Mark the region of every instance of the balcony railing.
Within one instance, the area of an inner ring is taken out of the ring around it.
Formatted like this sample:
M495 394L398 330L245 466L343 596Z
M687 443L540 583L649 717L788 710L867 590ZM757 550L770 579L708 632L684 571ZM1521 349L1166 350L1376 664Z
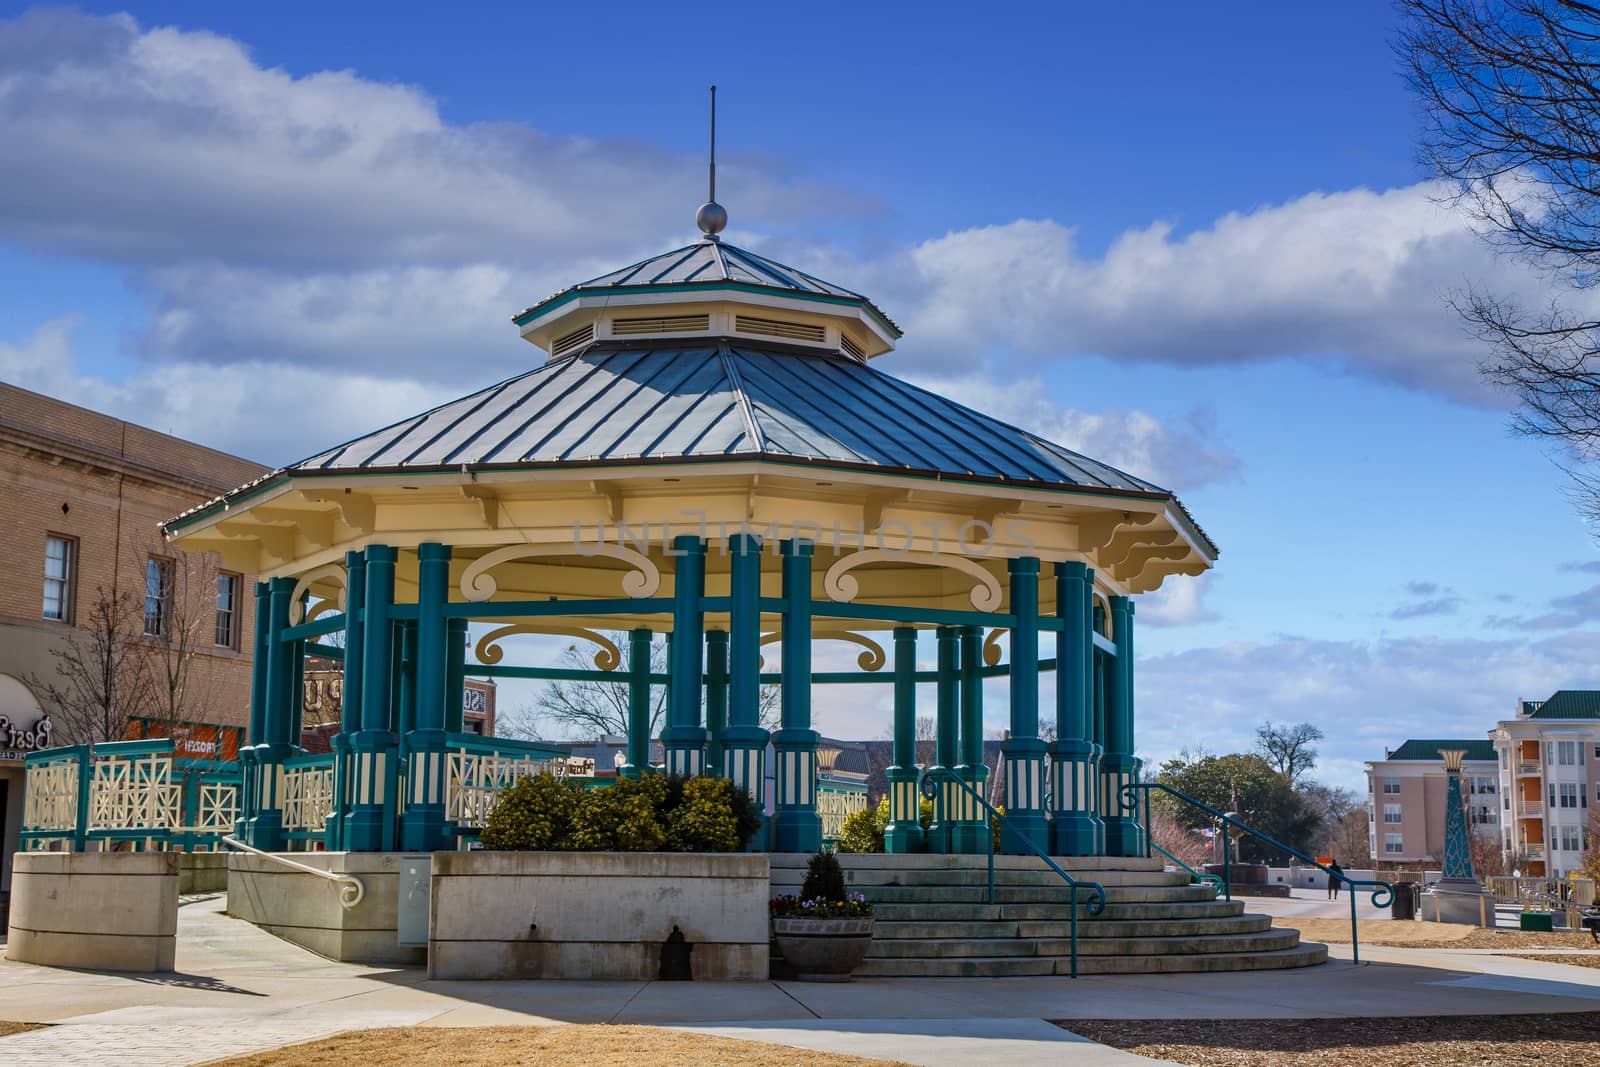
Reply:
M1516 805L1516 812L1521 817L1531 817L1542 818L1545 813L1544 805L1541 801L1519 800Z
M1517 775L1536 775L1540 773L1540 765L1538 761L1534 760L1521 760L1517 766Z

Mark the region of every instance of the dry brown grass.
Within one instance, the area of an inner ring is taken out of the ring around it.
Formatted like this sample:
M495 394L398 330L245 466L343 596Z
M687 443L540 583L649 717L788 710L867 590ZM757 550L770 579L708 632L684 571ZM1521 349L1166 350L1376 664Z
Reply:
M1593 968L1600 968L1600 954L1574 954L1554 953L1536 954L1506 953L1507 956L1543 962Z
M38 1024L12 1022L0 1020L0 1038L43 1028Z
M1497 1067L1591 1067L1597 1061L1596 1042L1600 1040L1600 1011L1571 1014L1491 1016L1245 1020L1058 1021L1058 1025L1096 1041L1148 1057L1203 1067L1396 1067L1437 1067L1442 1064L1493 1064Z
M1357 923L1361 945L1397 947L1465 949L1597 948L1589 933L1560 931L1549 933L1481 928L1457 924L1396 920L1367 920ZM1350 940L1349 920L1277 918L1273 925L1300 930L1303 941L1348 944Z
M541 1067L700 1067L707 1064L748 1065L752 1067L881 1067L889 1062L643 1026L569 1025L552 1027L402 1028L348 1032L318 1041L217 1062L214 1067L342 1067L352 1064L381 1064L385 1067L502 1067L519 1064L537 1064Z

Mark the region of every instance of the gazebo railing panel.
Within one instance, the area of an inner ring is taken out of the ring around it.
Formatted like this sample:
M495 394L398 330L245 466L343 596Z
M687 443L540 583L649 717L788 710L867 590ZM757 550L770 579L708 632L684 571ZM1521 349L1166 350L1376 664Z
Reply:
M80 814L86 814L82 807L82 788L87 749L83 745L46 750L28 755L25 760L24 810L21 831L21 844L24 851L44 851L63 845L67 848L74 848L74 839L80 832Z
M334 811L335 788L335 756L331 753L294 757L284 762L281 800L282 824L287 839L305 846L320 843L326 832L328 820Z
M566 754L559 750L526 742L453 733L449 735L446 752L445 820L464 836L474 835L481 830L500 793L510 788L522 778L547 772L563 779L567 772Z

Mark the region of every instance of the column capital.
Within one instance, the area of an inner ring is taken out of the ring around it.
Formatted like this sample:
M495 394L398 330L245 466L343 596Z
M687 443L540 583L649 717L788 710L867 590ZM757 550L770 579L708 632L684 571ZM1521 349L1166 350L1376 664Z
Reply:
M1012 574L1038 574L1040 570L1040 560L1036 557L1026 556L1008 559L1008 572Z
M814 554L815 544L811 539L787 539L780 542L780 551L783 556L790 557L809 557Z
M1053 564L1053 575L1058 578L1092 578L1092 573L1085 562L1073 560L1071 561L1058 561Z
M680 556L687 555L704 555L706 551L706 544L703 538L696 535L685 534L674 537L671 544L673 550L672 554Z
M431 561L449 561L452 556L452 546L437 542L425 542L418 545L417 554L419 559Z

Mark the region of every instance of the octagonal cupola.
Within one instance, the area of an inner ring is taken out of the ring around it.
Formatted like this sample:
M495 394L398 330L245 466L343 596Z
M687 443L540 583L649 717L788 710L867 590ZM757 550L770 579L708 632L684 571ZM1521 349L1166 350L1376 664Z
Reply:
M902 331L867 297L719 239L727 214L714 200L702 206L696 218L704 236L698 241L572 286L520 312L513 319L524 338L558 359L579 353L594 343L658 339L723 338L744 342L775 342L838 353L861 362L892 350Z

